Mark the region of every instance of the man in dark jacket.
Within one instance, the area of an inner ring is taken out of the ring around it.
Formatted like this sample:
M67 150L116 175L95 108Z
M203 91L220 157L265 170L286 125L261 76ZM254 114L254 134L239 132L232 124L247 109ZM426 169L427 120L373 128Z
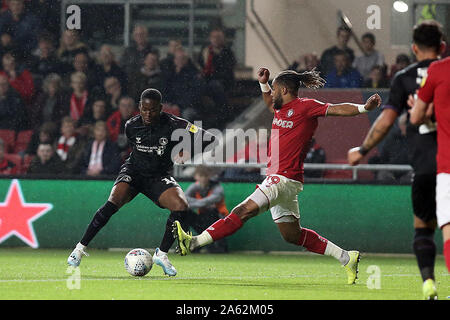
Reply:
M37 153L37 157L33 158L28 169L27 174L50 174L48 175L56 174L54 175L65 173L65 167L61 159L55 154L54 149L52 145L47 143L41 143L38 148Z
M190 121L199 120L201 98L205 83L201 77L199 72L187 54L183 49L178 49L174 55L174 62L175 68L167 77L165 80L164 90L165 102L178 106L181 112L182 117Z
M20 96L14 89L10 87L9 82L6 76L0 75L0 129L5 129L18 131L27 127L27 121L25 111L25 107L22 100Z
M202 49L199 59L199 64L202 68L202 75L208 83L214 80L219 81L225 89L230 89L234 83L234 68L236 64L236 60L231 48L226 45L224 31L221 29L213 29L210 33L209 37L210 45Z
M8 6L10 7L0 15L0 33L7 31L11 32L14 39L20 47L21 55L24 56L29 55L32 50L37 47L37 33L36 31L41 29L39 19L31 13L25 13L24 8L24 0L10 0Z

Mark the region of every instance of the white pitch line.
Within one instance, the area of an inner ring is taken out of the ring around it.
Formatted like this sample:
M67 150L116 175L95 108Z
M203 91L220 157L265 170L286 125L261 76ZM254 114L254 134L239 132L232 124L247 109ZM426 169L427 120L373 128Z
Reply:
M136 280L157 281L180 280L234 280L269 279L292 278L316 278L337 277L337 275L287 275L285 276L255 276L233 277L217 278L219 277L176 277L154 278L150 276L141 278L139 277L122 279L120 278L105 278L101 279L97 278L81 278L80 281L125 281ZM67 281L67 279L0 279L0 283L19 282L58 282ZM420 274L381 274L382 277L420 277ZM446 277L450 276L450 274L441 274L437 277Z

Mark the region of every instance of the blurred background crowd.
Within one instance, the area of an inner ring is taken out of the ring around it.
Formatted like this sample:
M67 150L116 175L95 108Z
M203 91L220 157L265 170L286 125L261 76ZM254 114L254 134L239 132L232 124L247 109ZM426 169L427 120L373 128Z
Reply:
M163 111L191 120L202 120L204 127L222 129L238 115L231 99L239 89L239 79L235 78L236 59L231 44L227 40L225 31L219 24L210 27L208 42L200 51L190 54L179 39L169 39L163 55L152 44L152 36L144 25L133 25L130 45L118 56L113 48L106 43L92 49L77 30L60 30L60 4L43 0L2 0L1 4L0 29L0 174L75 174L95 176L116 174L130 150L124 131L125 122L137 114L140 94L144 89L151 87L159 89L163 95ZM336 30L336 42L320 54L311 53L298 57L288 68L299 72L316 68L327 81L326 88L388 88L394 74L412 63L409 54L399 54L394 65L386 65L383 53L378 51L374 34L366 33L359 39L364 53L358 55L348 44L351 33L349 29L341 27ZM326 162L325 151L313 142L306 162ZM258 85L255 92L249 93L258 96Z

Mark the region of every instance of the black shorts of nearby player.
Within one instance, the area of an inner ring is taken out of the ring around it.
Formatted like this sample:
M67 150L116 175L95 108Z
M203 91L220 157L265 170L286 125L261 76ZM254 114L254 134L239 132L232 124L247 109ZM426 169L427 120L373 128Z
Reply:
M412 189L412 200L414 215L422 220L426 222L436 219L436 174L423 174L419 175L415 175L413 178Z
M161 207L158 200L162 193L168 189L174 187L180 187L179 185L173 177L169 175L151 177L143 176L133 170L133 169L126 165L123 165L115 181L114 185L123 182L127 183L137 191L143 194L151 200L156 204Z

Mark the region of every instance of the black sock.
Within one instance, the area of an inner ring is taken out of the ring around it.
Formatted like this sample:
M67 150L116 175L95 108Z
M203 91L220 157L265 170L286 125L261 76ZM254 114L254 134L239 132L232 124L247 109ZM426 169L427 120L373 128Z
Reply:
M427 228L416 228L415 233L413 247L421 274L423 281L430 279L430 278L434 280L434 269L436 253L436 247L434 239L434 230Z
M98 209L92 220L89 225L83 237L80 242L82 245L87 246L89 243L106 223L107 223L112 215L118 211L118 207L111 202L107 201L102 207Z
M167 253L172 246L175 240L172 232L173 226L174 221L178 220L182 226L183 230L188 231L189 227L189 217L191 213L190 209L183 211L172 211L167 219L165 232L159 248L162 251Z

